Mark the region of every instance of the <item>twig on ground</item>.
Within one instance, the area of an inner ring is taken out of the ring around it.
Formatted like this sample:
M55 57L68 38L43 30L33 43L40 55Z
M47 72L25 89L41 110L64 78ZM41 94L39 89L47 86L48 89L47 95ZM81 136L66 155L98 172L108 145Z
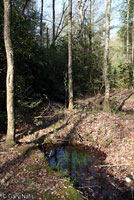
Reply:
M128 166L134 166L134 163L130 163L132 164L115 164L111 165L113 164L101 165L97 165L94 167L115 167Z

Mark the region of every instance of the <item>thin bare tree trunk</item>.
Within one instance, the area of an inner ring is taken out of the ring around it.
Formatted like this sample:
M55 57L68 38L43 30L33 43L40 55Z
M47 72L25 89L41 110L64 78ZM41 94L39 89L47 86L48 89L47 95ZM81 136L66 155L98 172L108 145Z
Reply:
M4 40L6 53L7 61L7 75L6 80L7 98L7 136L6 141L9 146L12 146L15 142L14 143L15 135L15 126L14 109L14 64L13 51L11 39L11 25L10 27L11 19L11 0L4 0Z
M82 8L82 1L80 0L78 0L79 16L80 14L81 22L81 32L82 44L84 52L84 58L85 56L85 51L84 38L85 40L84 35L84 31L85 33L84 28L84 14Z
M105 97L104 101L103 110L105 112L110 112L109 98L110 94L110 83L108 77L108 66L109 50L109 45L110 29L110 22L111 6L111 0L107 0L106 15L106 26L105 39L105 43L104 58L104 62L103 75L105 86Z
M127 39L126 44L127 42L126 46L127 44L126 57L126 61L128 69L129 77L128 89L129 88L133 87L132 86L132 78L133 80L132 73L133 73L131 65L131 61L130 48L130 30L129 25L130 11L130 0L128 0L127 3Z
M133 82L134 80L134 10L133 12L133 20L132 33L132 61L133 71L132 69L133 73ZM133 5L133 7L134 7L134 6ZM133 86L134 88L134 85Z
M49 46L49 28L47 26L47 50Z
M83 27L84 23L84 16L82 11L82 7L81 2L82 4L81 0L78 0L79 13L80 15L82 24L82 28L85 28Z
M73 109L73 86L72 71L72 0L69 0L69 9L68 24L68 88L69 100L69 104L68 109L71 110Z
M84 26L85 21L85 17L82 7L82 1L80 0L78 0L79 16L80 14L81 22L81 35L82 39L81 37L82 41L82 44L84 56L84 66L86 63L86 30ZM86 0L84 2L83 8L84 8Z
M89 44L90 54L92 51L92 0L90 0L90 25L89 38Z
M128 0L127 5L127 50L126 55L127 63L130 63L129 48L130 46L129 33L129 19L130 11L129 13L130 4L130 0Z
M41 9L40 22L40 44L42 47L43 43L43 29L42 24L43 16L43 12L44 0L41 0Z
M91 27L91 29L92 33L91 31L92 36L91 41L91 45L92 47L91 47L93 51L93 46L94 45L92 45L94 41L94 37L95 25L95 7L94 6L95 0L93 0L92 3L92 11L91 16L92 14L92 19L91 24L92 22Z
M132 64L134 67L134 10L133 12L133 21L132 34Z
M53 0L53 45L55 45L55 0Z

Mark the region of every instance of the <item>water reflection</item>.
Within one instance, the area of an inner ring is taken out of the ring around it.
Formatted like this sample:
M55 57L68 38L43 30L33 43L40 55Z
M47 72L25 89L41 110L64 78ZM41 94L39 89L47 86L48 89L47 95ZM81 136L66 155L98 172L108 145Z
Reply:
M61 146L56 148L45 152L46 157L49 159L49 162L52 168L56 170L61 170L66 172L68 176L69 176L76 187L83 191L83 192L88 199L92 199L119 200L124 200L131 199L131 195L129 198L125 197L123 197L121 191L118 191L115 186L112 185L110 179L112 180L114 178L109 176L111 175L106 174L106 168L102 168L98 167L102 163L105 158L104 155L99 152L93 151L95 152L84 152L81 150L77 150L76 146L75 148L74 148L70 146Z

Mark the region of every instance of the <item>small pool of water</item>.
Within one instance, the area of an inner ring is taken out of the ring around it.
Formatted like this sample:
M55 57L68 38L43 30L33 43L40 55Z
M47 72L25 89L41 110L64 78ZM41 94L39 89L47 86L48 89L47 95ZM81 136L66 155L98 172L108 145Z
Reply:
M94 199L99 200L97 199L114 200L127 200L132 199L131 196L130 191L125 194L118 190L117 189L116 185L112 185L112 181L116 183L121 184L113 177L106 173L106 168L102 167L98 167L104 162L105 158L105 154L97 151L90 151L92 152L84 151L76 147L68 146L60 146L52 149L46 150L45 151L45 155L47 158L49 162L51 167L55 170L60 170L64 171L66 175L72 182L77 189L81 190L88 199Z

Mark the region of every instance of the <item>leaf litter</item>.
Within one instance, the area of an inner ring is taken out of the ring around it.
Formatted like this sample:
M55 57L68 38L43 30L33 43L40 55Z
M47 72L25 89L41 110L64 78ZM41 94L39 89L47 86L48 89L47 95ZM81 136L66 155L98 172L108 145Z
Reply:
M16 136L21 144L21 148L24 147L29 149L36 145L36 142L41 138L45 139L47 137L52 138L52 142L55 137L58 142L68 141L72 144L79 145L89 150L92 147L96 148L106 154L105 165L111 183L120 189L120 185L116 185L115 179L119 180L121 184L129 174L134 180L134 108L134 96L133 91L125 90L113 91L110 98L111 106L114 105L113 112L109 114L104 113L102 110L104 96L99 94L94 97L89 97L82 99L76 100L76 108L72 111L68 111L62 107L54 104L49 107L46 113L42 113L42 109L32 115L31 123L23 122L17 124L17 132ZM7 191L8 187L8 192L13 191L17 193L24 191L27 192L31 192L43 199L43 194L47 193L58 197L59 188L65 189L65 178L58 174L49 175L45 165L42 169L41 153L39 150L35 150L32 158L29 151L25 154L15 149L20 147L16 147L8 150L4 145L5 137L1 138L0 151L0 185L1 191ZM39 126L35 126L33 118L40 115L41 111L41 119L44 123ZM131 181L128 186L133 188L133 181ZM50 116L46 118L50 111L52 118ZM59 185L59 178L61 183ZM31 132L28 132L30 128Z

